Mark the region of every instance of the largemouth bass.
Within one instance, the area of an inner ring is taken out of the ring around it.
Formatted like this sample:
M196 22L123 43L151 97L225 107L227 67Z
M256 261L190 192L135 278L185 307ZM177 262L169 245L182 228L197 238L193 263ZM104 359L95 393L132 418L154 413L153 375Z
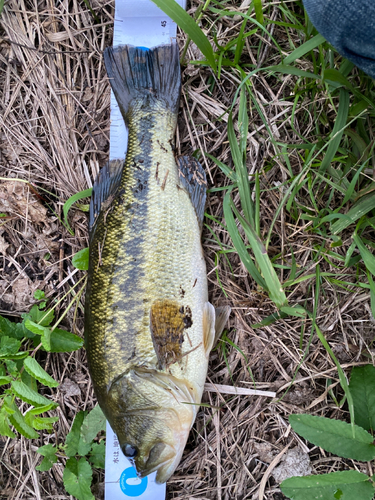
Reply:
M157 470L156 482L163 483L172 475L180 460L200 403L207 371L208 357L215 338L215 310L208 300L206 269L201 243L201 234L206 194L206 179L204 170L195 159L183 157L176 164L173 148L180 93L180 71L178 47L173 44L149 50L126 46L105 51L105 63L112 87L129 131L128 149L125 162L115 160L102 169L94 185L90 209L90 254L85 311L85 339L90 373L99 404L119 440L123 453L132 460L140 477ZM225 309L216 329L221 330L228 314Z

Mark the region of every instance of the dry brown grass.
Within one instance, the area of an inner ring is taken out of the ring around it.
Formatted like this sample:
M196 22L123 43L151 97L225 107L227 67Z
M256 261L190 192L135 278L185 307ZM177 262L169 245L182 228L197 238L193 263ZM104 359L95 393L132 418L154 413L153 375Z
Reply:
M0 226L0 308L2 314L17 316L31 307L33 290L40 288L52 299L61 298L79 278L71 264L71 255L88 244L86 213L74 209L69 220L76 234L72 237L61 223L63 204L72 194L91 186L96 175L108 158L109 142L109 87L103 64L102 51L112 40L114 2L97 0L91 2L101 21L96 24L83 2L9 0L2 13L0 39L0 175L5 178L0 183L0 209L9 215ZM227 254L232 270L223 255L216 261L221 248L210 232L204 229L204 244L207 260L211 299L214 305L230 304L233 310L228 336L238 349L228 345L225 357L222 344L211 354L208 380L213 386L204 395L205 406L200 411L180 465L167 487L168 499L282 499L281 489L271 474L290 448L298 447L309 454L314 472L340 470L344 461L305 444L291 429L287 421L289 413L304 412L346 419L345 411L338 409L328 395L327 384L340 394L335 366L317 339L313 339L309 353L293 382L296 370L301 360L300 341L301 331L308 338L311 324L296 318L279 321L271 326L255 330L251 326L275 311L274 304L257 288L235 252ZM35 466L40 460L36 447L49 442L63 444L77 411L92 408L96 403L87 369L85 351L45 356L46 369L64 385L56 392L59 420L52 435L44 434L38 442L0 438L1 485L0 499L69 499L62 485L62 465L57 464L47 473L36 472ZM191 154L195 149L210 153L229 165L231 160L226 127L228 109L239 82L235 72L224 69L211 98L205 91L212 83L212 71L188 65L183 72L183 92L177 136L177 154ZM325 281L317 321L343 367L349 368L364 361L363 350L372 357L371 344L374 321L369 312L369 294L335 289ZM261 230L266 234L283 193L274 187L287 179L285 166L256 111L252 105L248 141L248 173L261 172ZM291 103L284 100L293 87L294 77L267 78L263 75L252 78L254 95L276 139L288 143L299 142L296 130L314 139L313 116L306 120L310 104L308 94L297 111L294 131L290 122ZM283 210L275 226L269 250L271 255L281 254L285 262L291 262L291 247L298 265L314 271L313 248L318 236L306 233L306 222L294 226ZM281 61L271 42L256 35L247 40L243 56L249 63L257 61L256 47L261 46L259 59L273 65ZM312 311L314 293L308 280L295 287L289 299L292 304L300 303ZM222 384L274 392L277 397L222 394ZM224 18L217 22L220 43L224 44L240 27L238 20ZM211 161L202 156L210 178L210 187L227 185L228 181ZM207 213L223 222L221 191L209 195ZM83 335L82 306L74 322L72 309L64 320L64 326ZM223 248L233 248L229 236L221 225L207 221ZM288 47L285 32L273 24L273 35L281 46ZM99 471L95 477L95 498L102 498L103 474ZM293 151L289 159L294 170L301 169L301 157ZM279 2L273 2L272 18L280 18ZM322 270L334 272L333 265L321 258ZM188 58L197 58L192 46L188 51ZM63 312L68 299L59 304L58 311ZM179 42L182 48L186 37L180 32ZM193 13L199 2L193 1L191 7ZM296 32L296 46L300 41Z

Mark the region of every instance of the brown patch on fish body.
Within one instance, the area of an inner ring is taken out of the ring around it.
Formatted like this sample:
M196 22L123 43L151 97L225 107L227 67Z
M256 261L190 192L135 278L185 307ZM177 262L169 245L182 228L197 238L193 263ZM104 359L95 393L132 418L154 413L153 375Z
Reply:
M174 300L165 299L155 301L151 307L150 320L151 334L155 351L159 362L159 366L164 369L182 358L181 346L184 341L184 329L188 328L192 325L191 310L188 306L181 306Z

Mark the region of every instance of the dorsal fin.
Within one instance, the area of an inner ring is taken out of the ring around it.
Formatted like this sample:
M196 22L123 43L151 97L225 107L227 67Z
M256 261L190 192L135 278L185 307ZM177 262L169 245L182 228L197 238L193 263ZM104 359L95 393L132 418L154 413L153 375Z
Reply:
M113 160L106 164L100 171L94 182L90 206L89 229L90 240L92 239L92 235L94 231L95 223L103 207L107 208L108 203L115 194L120 184L122 171L123 170L124 160L117 159L119 160Z
M178 159L180 185L188 192L196 213L200 228L202 229L206 196L207 183L205 171L200 163L193 157L183 156Z

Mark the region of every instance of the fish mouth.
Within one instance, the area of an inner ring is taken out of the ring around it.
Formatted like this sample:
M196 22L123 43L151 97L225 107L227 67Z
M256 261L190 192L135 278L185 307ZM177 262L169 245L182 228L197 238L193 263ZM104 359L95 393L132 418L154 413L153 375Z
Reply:
M175 461L176 455L175 449L171 446L165 443L159 442L153 446L147 459L141 462L138 458L134 460L137 472L140 477L144 477L158 470L156 482L160 483L165 482L168 478L168 477L163 481L158 481L159 474L163 477L166 475L164 472L161 475L161 471L166 471L170 470L171 466ZM172 474L173 470L172 470L170 475Z

